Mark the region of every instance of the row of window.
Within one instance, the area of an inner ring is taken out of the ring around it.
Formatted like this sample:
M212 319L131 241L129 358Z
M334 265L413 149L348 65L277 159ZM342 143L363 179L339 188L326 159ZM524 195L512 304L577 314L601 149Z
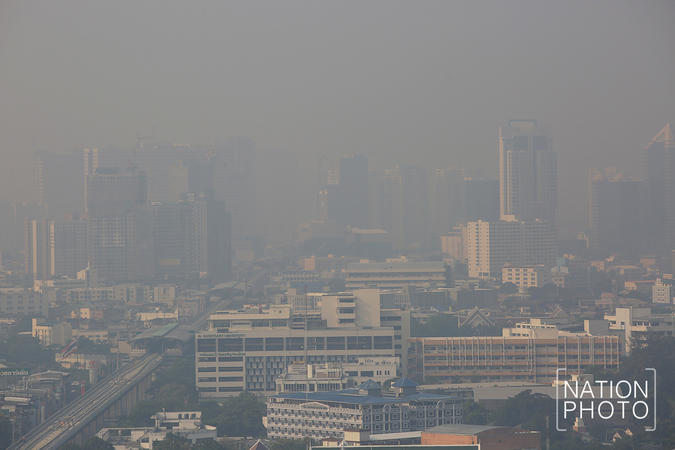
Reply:
M198 339L196 351L206 353L213 353L217 352L224 353L258 351L301 351L305 349L305 337L270 337L266 338L206 338ZM307 337L307 350L336 350L377 349L393 349L392 336L347 336L345 344L345 337Z

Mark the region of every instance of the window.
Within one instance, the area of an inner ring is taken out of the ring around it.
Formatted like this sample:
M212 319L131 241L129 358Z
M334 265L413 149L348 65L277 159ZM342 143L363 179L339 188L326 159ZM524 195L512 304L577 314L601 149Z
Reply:
M243 338L220 338L218 341L218 351L223 353L236 352L243 352Z
M216 367L199 367L197 371L200 372L216 372Z
M197 381L200 382L216 382L216 377L199 377Z
M219 382L239 382L243 381L243 377L219 377Z
M245 351L263 351L263 338L246 338L245 341Z
M377 349L392 349L393 344L391 336L375 336L374 339L374 348Z
M210 339L200 339L198 340L197 349L198 352L211 352L215 353L216 351L216 339L212 338Z
M243 387L239 386L236 386L232 387L220 387L219 390L221 392L239 392L243 391ZM213 388L214 390L209 392L215 392L215 388Z
M265 345L266 345L265 350L268 351L284 351L284 338L266 338Z
M345 350L345 342L344 337L327 337L327 350Z
M243 372L243 367L219 367L219 372Z
M216 392L216 387L198 387L198 391L201 392Z
M304 338L302 337L287 337L286 340L286 349L287 351L298 350L304 350Z
M219 357L219 362L239 362L243 361L243 357L241 356L236 356L234 357Z

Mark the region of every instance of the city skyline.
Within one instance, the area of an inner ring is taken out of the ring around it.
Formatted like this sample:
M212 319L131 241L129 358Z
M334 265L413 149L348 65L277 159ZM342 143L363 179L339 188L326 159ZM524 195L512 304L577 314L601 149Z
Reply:
M254 5L236 2L204 4L201 9L177 3L173 9L162 4L118 2L113 15L95 5L83 6L69 0L37 9L12 0L2 3L0 64L8 68L1 81L5 117L0 121L1 141L0 194L5 201L32 202L29 174L34 150L68 152L74 148L133 147L139 136L158 135L171 142L210 145L219 137L248 136L255 141L260 162L287 151L296 157L299 169L294 186L284 186L284 196L296 195L300 203L287 206L307 218L315 211L316 161L355 153L368 158L373 168L384 170L398 165L486 167L488 176L498 176L493 157L499 129L509 118L535 118L552 131L559 162L559 228L570 235L586 221L586 213L573 199L587 195L586 168L607 165L642 167L641 149L666 123L674 121L672 72L675 61L668 57L675 35L669 19L674 14L672 2L574 2L556 3L524 2L513 5L494 1L437 3L371 3L373 8L359 8L358 3L322 4L298 2L285 9L271 2ZM274 191L274 167L257 179L262 192ZM179 35L172 31L193 26L205 32ZM260 210L272 209L275 200L265 197ZM516 31L508 23L522 24Z

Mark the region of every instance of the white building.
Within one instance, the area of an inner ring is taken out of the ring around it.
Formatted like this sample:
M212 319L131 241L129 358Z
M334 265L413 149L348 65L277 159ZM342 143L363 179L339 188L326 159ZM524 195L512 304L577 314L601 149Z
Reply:
M611 334L619 335L624 338L626 354L630 352L632 344L632 340L651 333L665 334L670 336L674 335L675 329L674 322L675 314L652 314L651 308L639 308L630 307L626 308L616 308L615 314L606 314L604 318L609 321L609 329Z
M509 282L514 284L521 290L526 290L530 287L542 287L546 284L551 282L550 273L550 269L548 270L542 265L530 266L507 264L502 268L502 283L506 283Z
M392 384L393 392L383 392L381 385L370 380L353 389L346 389L329 392L290 393L273 395L268 399L267 412L264 423L270 438L283 438L300 439L307 436L316 439L340 439L344 437L344 430L362 429L371 431L371 438L377 435L382 439L386 439L387 434L419 431L441 424L462 422L462 397L430 394L417 392L418 384L404 377Z
M345 280L347 289L365 289L370 288L393 289L399 289L407 285L430 287L454 287L454 280L452 267L444 262L387 262L385 263L353 263L348 266Z
M244 390L267 393L276 391L276 379L289 366L297 362L320 364L333 362L358 363L360 357L398 357L405 361L407 357L406 339L410 336L410 312L397 310L379 310L379 290L364 290L351 293L332 294L321 297L321 315L296 314L288 305L273 306L268 309L256 308L239 311L219 311L209 316L209 330L196 333L196 366L197 388L202 398L219 397L234 395Z
M658 278L656 282L652 288L652 303L669 304L673 304L673 297L675 297L675 287L672 283L672 280L665 280Z
M13 315L48 316L49 303L46 295L35 291L18 288L4 288L0 290L0 312L4 315Z
M97 437L113 445L116 450L135 449L152 449L155 441L162 441L169 432L186 438L192 444L217 439L217 427L203 424L201 420L201 411L177 412L157 412L152 418L156 421L154 427L130 428L105 428L96 433Z
M41 345L45 348L54 345L64 346L70 343L72 339L72 328L70 324L65 322L61 323L47 322L43 319L37 318L32 318L32 335L40 340Z
M503 266L508 263L529 266L544 265L550 267L554 266L556 262L557 242L555 236L546 222L538 220L530 221L517 221L512 216L505 220L490 222L479 221L467 223L467 229L468 272L471 278L496 278L501 276Z

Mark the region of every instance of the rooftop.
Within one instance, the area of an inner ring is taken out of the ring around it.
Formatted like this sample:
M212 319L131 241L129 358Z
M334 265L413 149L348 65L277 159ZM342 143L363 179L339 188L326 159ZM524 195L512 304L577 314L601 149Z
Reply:
M485 432L492 431L490 434L502 434L498 432L503 430L504 434L513 434L519 432L519 433L528 434L532 433L532 431L521 429L506 427L479 425L457 424L446 424L444 425L439 425L426 430L423 432L434 434L462 435L467 436L475 436Z

